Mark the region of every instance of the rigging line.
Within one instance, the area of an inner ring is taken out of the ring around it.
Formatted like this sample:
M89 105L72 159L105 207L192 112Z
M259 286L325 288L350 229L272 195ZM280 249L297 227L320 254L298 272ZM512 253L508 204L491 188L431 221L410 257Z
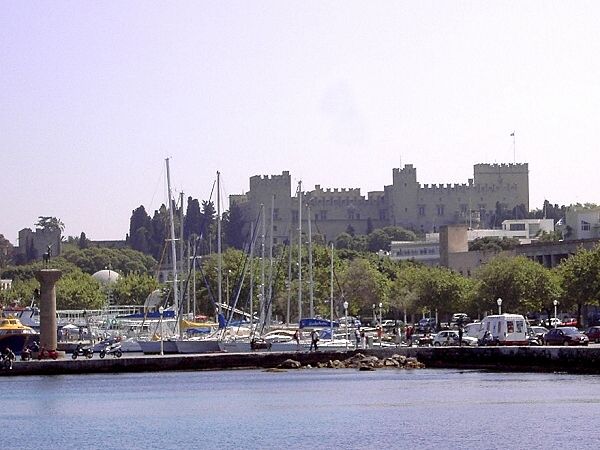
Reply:
M208 219L203 213L202 217L202 221L200 227L200 234L199 238L195 240L193 256L194 260L197 257L199 246L207 226ZM202 264L198 264L198 268L205 284L209 298L214 307L216 303L214 300L214 296L210 288L210 285L202 269ZM193 268L190 266L188 269L188 274L184 288L184 292L186 292L192 274ZM211 189L211 193L208 201L210 202L212 198L215 189L216 181L214 181ZM178 313L181 312L184 303L182 300Z
M278 279L282 271L282 266L283 268L282 262L287 253L282 251L279 256L276 266L277 267L277 271L275 279ZM277 291L276 285L271 291L271 296L267 300L264 305L265 311L264 311L266 315L266 313L272 305L275 294ZM261 329L261 335L266 325L264 322Z
M164 187L163 179L166 169L163 165L162 167L159 176L156 182L154 190L149 204L151 210L153 206L158 188L160 186Z
M257 235L257 224L261 217L260 211L256 220L255 226L253 229L253 236L250 237L253 244L247 243L247 249L248 251L244 251L244 261L241 272L239 270L237 275L235 288L236 290L236 295L234 299L234 303L231 310L229 315L228 322L232 320L235 307L236 307L240 296L243 282L245 278L246 267L249 259L249 250L250 245L255 244ZM252 301L252 299L249 300Z
M341 298L344 299L345 297L344 292L338 277L337 274L337 273L334 269L333 273L334 279L337 286L338 290L341 295ZM319 227L317 222L315 220L315 226L317 230L318 234L321 234Z

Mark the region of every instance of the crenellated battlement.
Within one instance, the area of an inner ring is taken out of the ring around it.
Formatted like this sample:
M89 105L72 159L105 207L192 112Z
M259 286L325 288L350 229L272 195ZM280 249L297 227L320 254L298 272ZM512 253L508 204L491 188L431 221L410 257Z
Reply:
M315 188L313 192L312 191L313 195L318 195L320 196L330 194L347 194L361 196L360 188L328 188L324 189L319 185L315 185Z
M275 185L285 186L289 186L291 183L291 179L289 171L283 171L281 175L257 175L250 177L250 188L267 187L271 187Z
M492 173L496 174L501 173L508 173L512 174L517 173L528 173L528 163L494 163L490 164L486 163L474 164L474 174L483 173Z

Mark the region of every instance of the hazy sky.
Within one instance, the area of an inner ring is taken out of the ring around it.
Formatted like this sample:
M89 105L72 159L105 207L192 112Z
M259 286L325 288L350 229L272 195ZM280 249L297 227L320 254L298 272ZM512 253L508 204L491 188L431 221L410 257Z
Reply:
M420 183L462 183L472 176L473 164L484 162L513 162L512 130L516 131L516 161L530 163L530 207L540 207L545 197L554 203L599 202L600 130L600 2L503 1L225 1L158 2L144 1L61 2L3 1L0 10L0 116L1 182L0 233L16 245L19 228L32 227L41 215L60 217L66 226L65 235L87 234L90 239L123 239L127 233L132 210L143 204L151 215L165 200L164 158L171 157L171 176L175 191L207 200L218 169L222 172L222 195L247 192L250 175L291 172L293 185L301 178L307 191L315 187L360 187L363 194L392 183L392 168L414 163Z

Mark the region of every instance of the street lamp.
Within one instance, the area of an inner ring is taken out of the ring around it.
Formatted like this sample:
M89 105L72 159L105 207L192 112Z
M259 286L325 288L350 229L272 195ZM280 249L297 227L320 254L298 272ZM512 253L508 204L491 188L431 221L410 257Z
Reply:
M498 314L501 315L502 313L501 311L502 299L500 298L497 299L498 310Z
M383 303L380 302L379 305L379 323L380 331L379 335L380 345L380 349L382 346L383 330L382 313Z
M558 321L557 318L557 306L559 302L556 300L553 301L554 307L554 315L555 319L554 323L554 327L557 328Z
M375 326L377 320L376 317L376 304L374 304L372 305L373 319L373 326Z
M346 350L348 350L349 332L348 327L348 307L349 305L347 301L344 301L343 305L345 313L346 336L346 340L345 347L346 345Z

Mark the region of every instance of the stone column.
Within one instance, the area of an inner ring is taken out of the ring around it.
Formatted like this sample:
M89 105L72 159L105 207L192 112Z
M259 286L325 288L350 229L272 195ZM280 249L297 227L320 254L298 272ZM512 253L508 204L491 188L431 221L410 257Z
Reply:
M40 282L41 287L40 312L40 348L44 348L48 350L57 350L57 331L56 308L56 294L55 285L62 275L61 270L51 269L43 269L35 272L36 279Z

